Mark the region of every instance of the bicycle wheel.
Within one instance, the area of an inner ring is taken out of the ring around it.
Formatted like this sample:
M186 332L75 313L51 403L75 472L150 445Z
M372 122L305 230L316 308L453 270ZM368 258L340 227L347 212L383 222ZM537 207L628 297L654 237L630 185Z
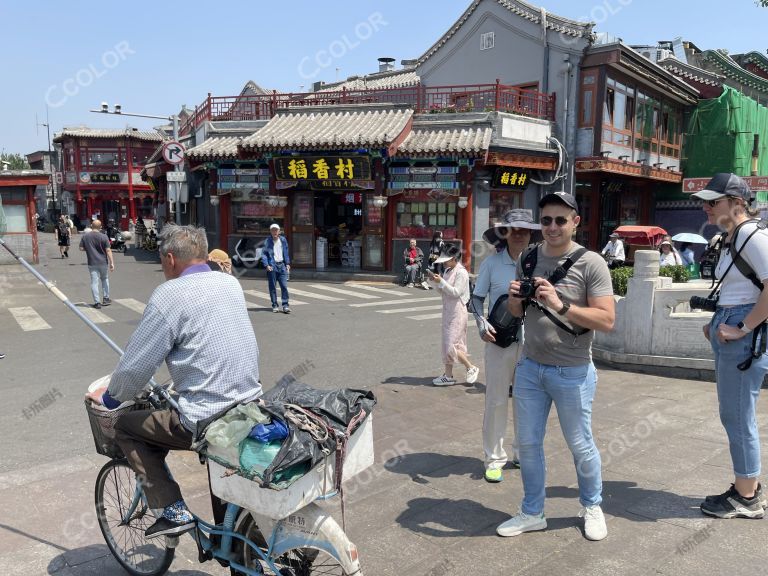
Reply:
M243 565L250 569L261 568L266 576L317 576L321 575L336 576L347 576L338 560L324 551L313 548L294 548L289 550L281 556L273 561L279 572L274 572L269 566L265 564L259 555L248 547L241 544L236 548ZM267 547L265 539L261 531L254 521L252 516L248 515L238 532L256 544L265 552ZM232 570L233 574L239 574L239 572Z
M175 548L166 548L164 538L146 539L143 532L154 523L155 518L142 498L126 524L122 521L133 500L137 484L136 475L125 460L111 460L102 468L97 477L95 492L95 501L98 523L107 545L114 556L124 569L133 576L159 576L166 573L174 558Z

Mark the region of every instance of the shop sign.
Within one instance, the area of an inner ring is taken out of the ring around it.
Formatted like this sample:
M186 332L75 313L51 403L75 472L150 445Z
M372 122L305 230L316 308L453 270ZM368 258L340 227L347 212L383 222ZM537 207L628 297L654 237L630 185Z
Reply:
M309 156L307 157L279 157L273 159L274 163L276 178L280 180L307 181L332 181L371 180L370 158L366 156ZM336 183L329 187L337 187Z
M313 190L349 189L350 188L375 189L375 182L371 180L334 180L314 181L309 181L309 188Z
M264 176L268 176L269 174L268 168L257 168L253 169L218 169L217 173L220 176L234 176L249 175Z
M241 190L264 189L269 189L269 184L260 182L219 182L217 186L218 190Z
M496 169L492 185L493 188L504 188L509 189L524 190L527 188L529 181L529 174L527 171L513 168L500 167Z
M410 167L408 171L412 174L433 174L437 172L437 167Z
M121 183L121 175L117 173L91 173L89 176L89 182L94 184L105 183ZM82 175L81 178L82 181Z
M347 192L340 195L339 200L341 204L362 204L362 192Z
M706 177L702 178L687 178L683 179L683 184L682 188L684 193L691 193L701 191L705 189L706 184L710 181L711 177ZM768 176L742 176L742 178L753 191L762 190L768 190Z

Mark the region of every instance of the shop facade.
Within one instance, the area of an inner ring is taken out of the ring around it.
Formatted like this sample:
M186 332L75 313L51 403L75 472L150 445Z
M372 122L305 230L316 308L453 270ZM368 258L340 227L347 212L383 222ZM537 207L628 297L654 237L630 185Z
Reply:
M53 139L61 150L64 174L62 197L74 203L74 219L84 225L93 217L106 221L112 219L122 229L128 229L129 223L141 215L145 217L152 214L155 195L151 185L141 178L141 172L163 138L160 134L129 129L123 130L106 130L87 128L66 128Z
M48 186L50 173L42 170L1 170L0 175L0 195L6 222L6 230L3 239L14 252L26 260L35 264L39 263L39 254L36 222L34 217L37 210L35 202L35 192L38 186ZM0 264L15 263L15 261L6 250L0 248Z

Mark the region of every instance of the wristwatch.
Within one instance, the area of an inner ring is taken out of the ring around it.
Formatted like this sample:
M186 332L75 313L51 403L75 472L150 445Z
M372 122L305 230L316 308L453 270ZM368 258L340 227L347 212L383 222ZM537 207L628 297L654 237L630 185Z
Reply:
M561 309L557 311L557 314L562 316L566 314L570 308L570 304L566 302L564 302L562 307Z
M746 334L751 333L749 332L753 331L748 328L747 328L743 321L741 321L737 324L737 328L739 329Z

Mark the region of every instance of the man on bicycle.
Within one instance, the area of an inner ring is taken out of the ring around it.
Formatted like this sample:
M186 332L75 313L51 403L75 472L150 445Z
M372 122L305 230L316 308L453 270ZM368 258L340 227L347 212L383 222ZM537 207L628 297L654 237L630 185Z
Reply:
M148 537L179 534L194 528L193 517L185 505L178 485L169 474L164 462L169 450L187 450L205 421L238 403L254 400L262 395L258 365L259 351L240 284L233 276L213 272L207 264L208 248L205 230L194 226L180 226L168 224L159 236L162 269L167 280L153 292L142 318L113 374L103 400L106 407L113 408L133 398L142 390L164 361L172 378L181 413L170 410L142 410L129 412L120 417L116 425L116 440L133 469L141 479L149 505L159 518L144 534Z

